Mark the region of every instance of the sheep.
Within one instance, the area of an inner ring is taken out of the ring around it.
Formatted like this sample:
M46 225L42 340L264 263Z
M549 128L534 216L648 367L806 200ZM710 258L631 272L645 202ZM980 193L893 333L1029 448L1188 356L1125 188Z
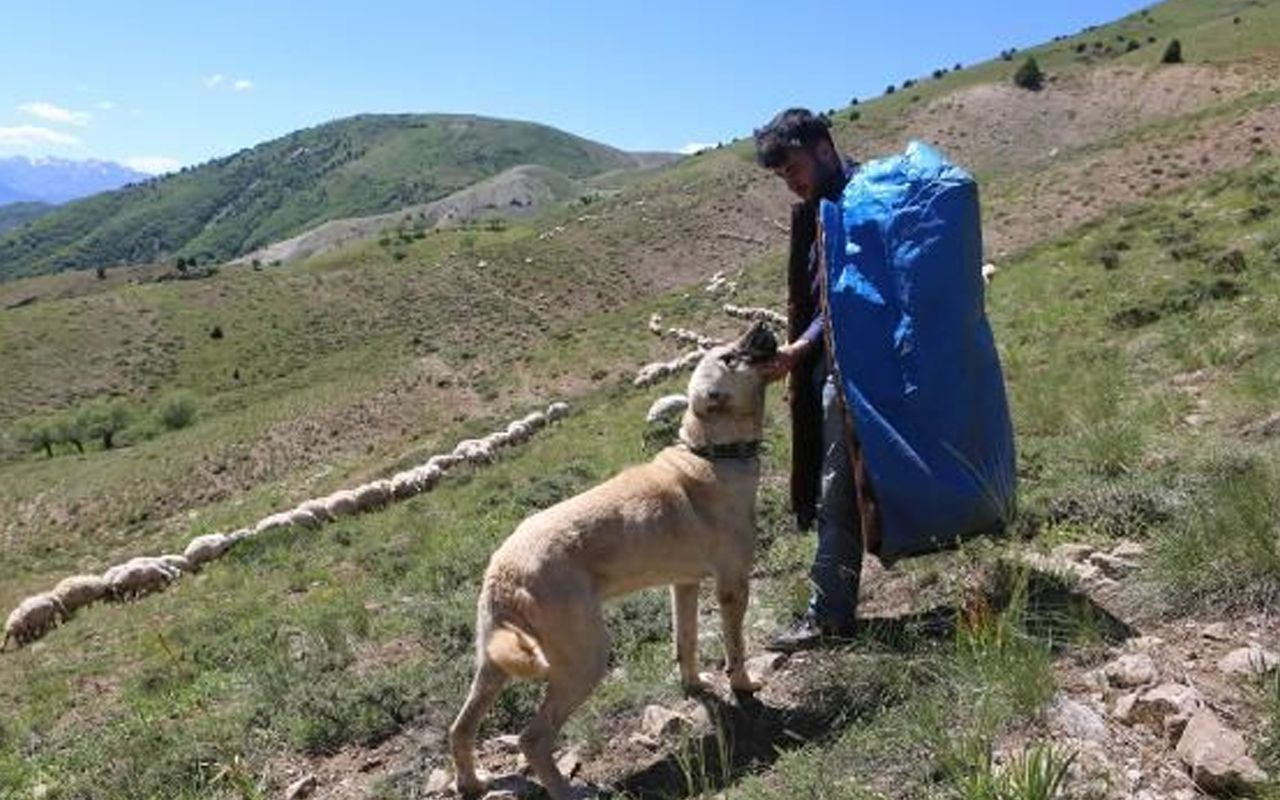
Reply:
M519 420L527 425L531 430L535 431L539 430L547 424L547 417L543 412L534 411Z
M319 522L330 522L334 521L334 517L330 514L328 508L323 499L310 499L300 504L296 509L308 512L315 516Z
M113 568L103 577L109 583L111 595L117 600L132 599L163 589L173 580L174 575L167 566L157 560L138 559Z
M365 512L381 508L386 505L391 496L390 482L385 480L379 480L361 486L354 490L356 507L359 512Z
M492 451L496 451L500 448L507 446L512 441L505 430L492 433L484 437L481 442Z
M0 647L0 651L6 650L11 639L16 641L19 647L41 637L51 629L66 619L68 615L66 610L57 598L47 593L43 593L26 598L10 614L6 622L4 639Z
M392 499L403 500L414 496L423 490L423 482L417 469L398 472L390 479Z
M92 575L78 575L65 578L57 584L50 594L63 605L65 611L68 616L75 611L105 597L109 591L109 586L100 576Z
M661 325L662 316L657 312L653 312L648 321L648 328L650 332L660 336L663 334L664 330Z
M183 555L173 554L163 554L158 559L181 573L189 573L197 571L195 565Z
M785 316L766 308L750 307L742 307L727 303L722 306L722 310L729 316L741 319L754 321L758 320L767 322L784 329L788 323Z
M443 475L443 470L429 462L427 464L414 469L413 472L418 477L424 491L428 490L435 486Z
M560 401L550 403L546 411L546 416L549 422L557 422L567 417L570 412L570 404Z
M451 454L443 454L433 456L428 460L424 466L429 467L433 466L440 470L442 473L447 471L453 466L462 461L461 457Z
M520 444L528 441L531 437L533 433L532 429L521 421L517 420L510 423L506 430L509 441L514 444Z
M633 385L637 387L646 387L669 375L670 373L670 367L664 362L657 362L646 365L639 370L636 377L633 381Z
M993 263L987 263L982 266L981 271L982 277L985 285L990 285L990 284L999 270Z
M254 535L261 535L289 527L293 524L290 516L290 512L279 512L270 515L258 521L253 527Z
M318 529L322 525L322 521L313 513L309 510L299 507L284 513L289 526L304 528L310 530Z
M195 567L199 566L222 556L232 544L231 537L215 533L195 537L187 545L183 552L183 556Z
M491 463L493 459L493 451L484 441L475 439L461 441L454 449L454 454L463 457L468 463L477 464Z
M323 501L328 512L334 518L351 515L357 513L361 510L357 503L356 491L351 490L340 490L330 495Z
M252 537L253 533L251 529L247 528L242 528L227 534L228 546L234 546L240 542Z
M652 404L646 416L646 423L653 423L679 412L683 412L688 407L688 400L685 394L672 394L660 398Z

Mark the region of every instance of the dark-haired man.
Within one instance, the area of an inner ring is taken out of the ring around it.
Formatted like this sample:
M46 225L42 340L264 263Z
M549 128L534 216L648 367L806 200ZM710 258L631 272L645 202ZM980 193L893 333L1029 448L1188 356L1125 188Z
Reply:
M826 640L846 638L853 635L863 548L853 464L845 424L841 388L834 374L827 350L816 237L818 207L823 199L837 202L855 167L837 152L826 119L803 109L787 109L755 132L758 164L773 171L801 201L793 209L788 308L789 342L780 348L768 372L773 380L789 375L793 436L791 498L800 528L817 527L818 547L810 574L812 586L808 610L802 618L773 637L769 648L788 651L814 646Z

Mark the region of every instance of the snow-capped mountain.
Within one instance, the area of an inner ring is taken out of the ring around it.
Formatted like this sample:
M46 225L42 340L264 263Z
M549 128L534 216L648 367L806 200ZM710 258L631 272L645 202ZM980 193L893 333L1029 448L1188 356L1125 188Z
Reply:
M118 188L126 184L143 180L150 176L115 163L98 160L74 160L46 157L33 158L15 156L0 159L0 205L16 202L41 202L57 204Z

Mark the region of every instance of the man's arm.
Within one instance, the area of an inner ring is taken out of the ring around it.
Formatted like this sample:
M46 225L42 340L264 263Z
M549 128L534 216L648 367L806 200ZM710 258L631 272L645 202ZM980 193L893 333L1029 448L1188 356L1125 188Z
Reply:
M771 362L764 367L763 372L767 381L774 381L786 376L815 348L822 331L822 321L820 315L800 338L779 348Z

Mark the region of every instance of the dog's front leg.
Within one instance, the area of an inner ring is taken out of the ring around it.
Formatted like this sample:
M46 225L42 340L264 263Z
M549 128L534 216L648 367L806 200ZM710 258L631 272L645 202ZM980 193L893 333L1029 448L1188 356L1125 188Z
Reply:
M695 584L677 584L672 586L672 594L675 652L680 674L681 685L686 693L692 694L707 691L708 685L701 676L698 669L697 614L699 585Z
M729 677L731 688L739 692L755 692L762 686L750 678L745 667L745 648L743 630L743 623L748 602L749 585L747 576L735 576L717 576L717 598L719 602L726 659L725 670Z

